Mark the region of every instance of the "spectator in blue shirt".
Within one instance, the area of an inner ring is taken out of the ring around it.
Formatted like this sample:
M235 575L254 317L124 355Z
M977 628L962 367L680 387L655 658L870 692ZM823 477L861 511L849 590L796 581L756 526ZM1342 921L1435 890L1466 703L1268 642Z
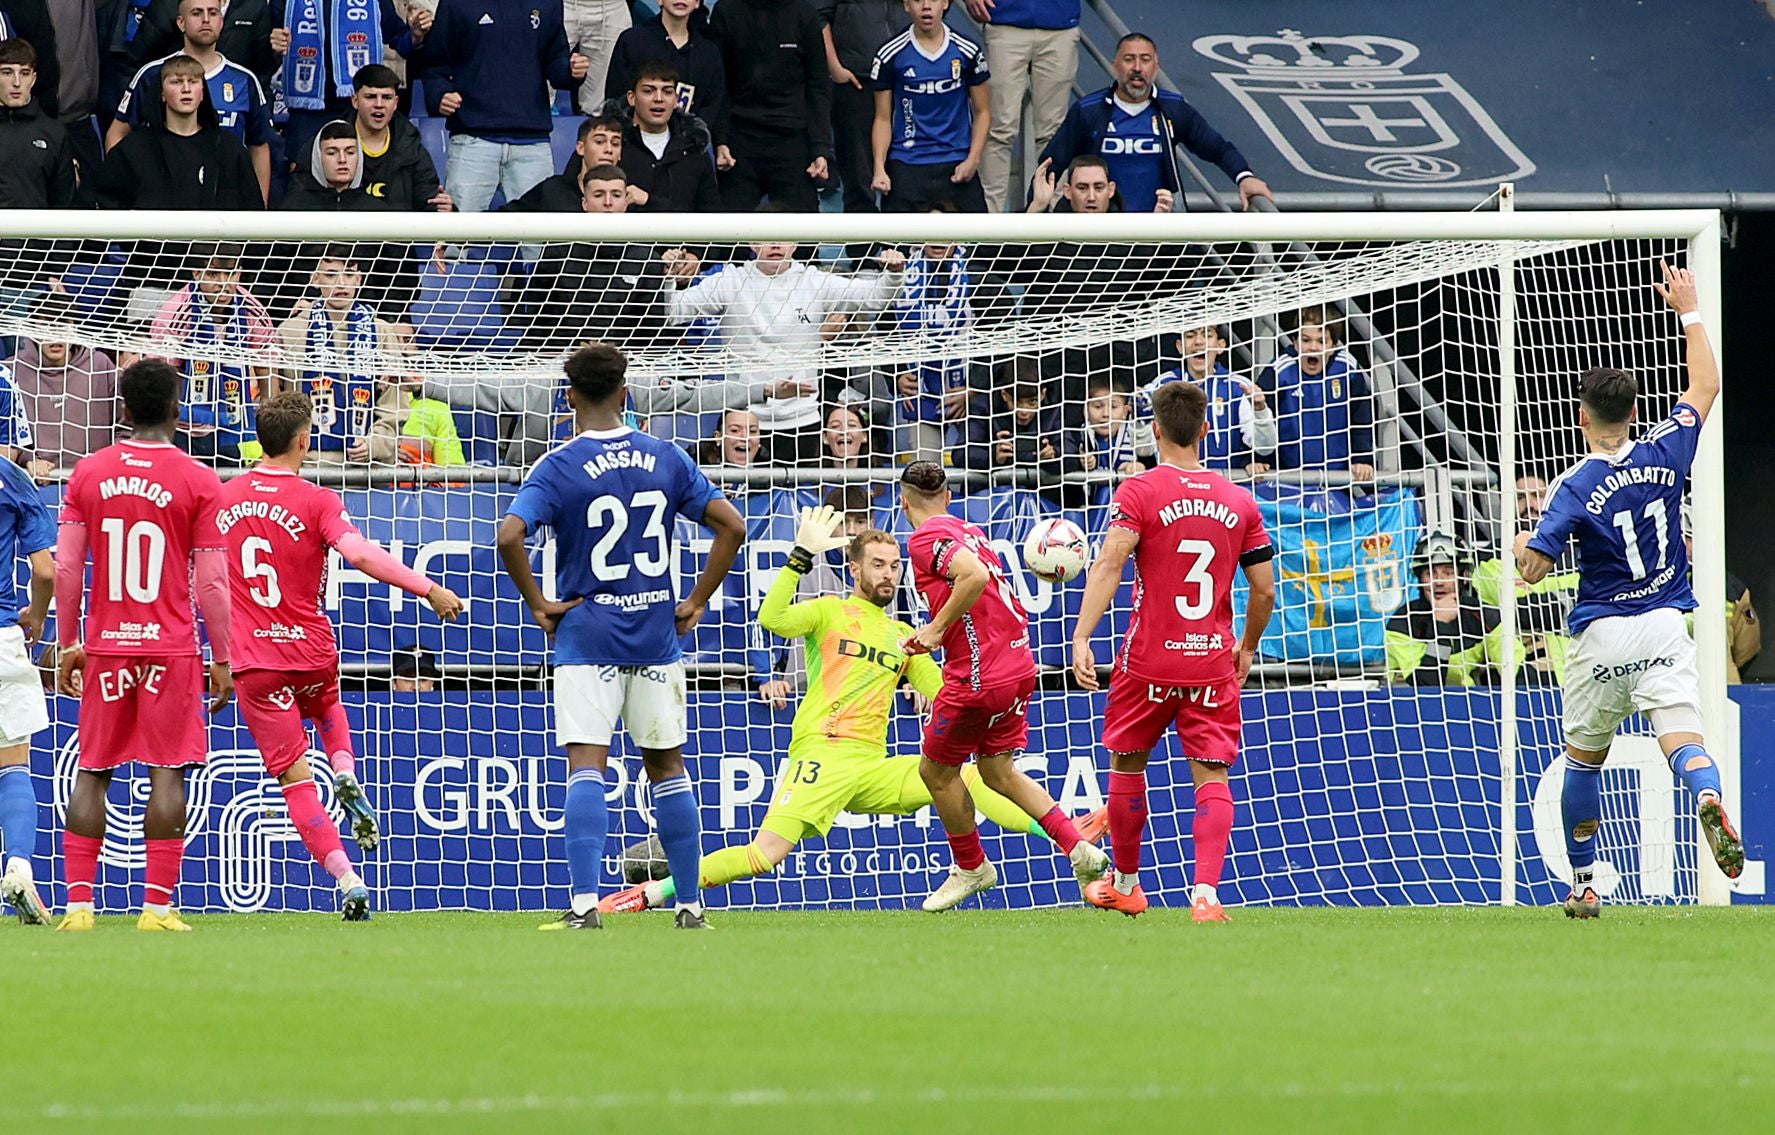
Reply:
M184 37L183 53L202 65L209 98L222 130L234 135L247 149L264 200L268 202L271 182L271 144L274 134L267 102L258 78L246 68L227 59L216 48L223 22L220 0L181 0L177 24ZM108 151L133 131L154 120L160 111L161 69L165 58L143 66L132 79L118 103L116 114L104 140Z
M987 60L993 73L990 134L980 175L989 206L995 211L1006 209L1011 156L1021 130L1026 93L1033 113L1034 147L1039 152L1055 136L1070 106L1078 61L1080 0L964 0L970 15L982 25Z
M1315 306L1301 310L1293 347L1284 353L1260 379L1260 385L1275 408L1278 420L1278 467L1283 470L1346 471L1360 483L1374 478L1373 409L1369 381L1354 358L1342 345L1341 323L1324 308ZM1253 471L1266 471L1263 465L1253 465Z
M1200 449L1203 466L1223 472L1237 470L1267 471L1278 445L1277 421L1263 388L1233 373L1222 360L1231 342L1226 328L1217 324L1188 328L1181 338L1184 366L1163 373L1140 393L1137 406L1143 418L1150 418L1152 393L1163 384L1186 379L1201 387L1207 395L1207 434Z
M976 322L976 299L979 283L969 265L968 250L959 245L927 244L908 260L905 282L890 311L898 332L940 342L958 337ZM900 448L915 460L941 461L948 427L965 421L970 401L967 360L959 356L927 359L905 365L896 375L898 425L904 433Z
M872 188L883 195L884 212L925 212L941 201L951 201L963 212L988 211L977 173L990 125L989 73L981 47L955 32L943 21L950 0L906 0L905 6L914 19L911 27L877 51L869 80L875 95L875 116L872 139L874 166Z
M589 74L589 59L570 50L564 29L561 0L441 0L433 25L419 53L425 91L433 111L450 119L445 184L460 212L485 212L498 190L514 201L555 173L550 138L553 124L549 86L569 91Z
M1182 187L1173 147L1180 144L1221 169L1239 188L1242 204L1248 208L1253 197L1274 198L1267 184L1255 175L1239 149L1220 135L1180 94L1155 88L1159 67L1157 49L1150 37L1132 32L1119 41L1111 64L1114 86L1085 95L1072 105L1061 127L1040 155L1055 169L1066 169L1079 154L1101 153L1130 213L1154 211L1160 190L1170 190L1178 207L1183 204Z

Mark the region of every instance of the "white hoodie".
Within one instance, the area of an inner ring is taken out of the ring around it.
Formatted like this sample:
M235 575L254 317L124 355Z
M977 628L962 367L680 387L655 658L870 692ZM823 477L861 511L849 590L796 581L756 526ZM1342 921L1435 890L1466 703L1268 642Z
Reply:
M765 431L800 429L820 422L818 393L781 398L770 395L769 386L789 378L817 385L823 325L828 314L843 312L880 313L896 298L903 284L904 272L884 272L873 277L845 277L797 262L772 277L753 264L731 265L685 289L667 291L669 321L680 324L707 317L718 317L722 342L737 356L760 366L728 377L746 384L753 394L751 408Z

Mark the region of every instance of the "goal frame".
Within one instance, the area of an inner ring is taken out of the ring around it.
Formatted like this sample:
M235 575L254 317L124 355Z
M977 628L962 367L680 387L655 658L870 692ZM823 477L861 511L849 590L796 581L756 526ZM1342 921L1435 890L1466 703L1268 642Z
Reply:
M1700 285L1702 315L1718 354L1723 342L1721 280L1722 216L1716 209L1513 212L1507 208L1496 212L1109 214L1083 222L1074 215L645 214L616 216L550 214L112 212L17 210L0 215L0 238L25 239L224 241L531 242L556 241L690 243L777 240L822 244L1013 241L1284 244L1315 241L1495 240L1499 241L1672 239L1687 242L1688 262ZM1700 615L1694 621L1704 725L1725 781L1728 809L1738 809L1741 796L1740 756L1727 685L1723 424L1716 422L1700 439L1692 473L1693 585ZM1512 421L1518 395L1513 260L1501 256L1497 371L1501 377L1503 421ZM1503 817L1518 817L1516 674L1505 666L1501 684L1500 759ZM1503 836L1498 866L1503 906L1516 902L1522 823L1518 819ZM1702 905L1728 905L1733 891L1702 843L1697 896ZM1514 515L1515 445L1501 438L1499 476L1507 515ZM1507 554L1501 615L1507 633L1514 626L1517 579ZM1710 416L1720 420L1727 401L1722 395Z

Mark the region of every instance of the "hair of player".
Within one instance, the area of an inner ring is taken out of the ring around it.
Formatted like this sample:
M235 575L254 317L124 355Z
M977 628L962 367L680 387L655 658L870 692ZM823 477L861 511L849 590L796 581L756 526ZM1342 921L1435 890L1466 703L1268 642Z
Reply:
M323 246L315 257L316 266L324 262L334 262L354 270L360 269L360 262L354 245L336 242Z
M203 78L205 74L203 65L190 55L178 54L165 59L161 65L161 79L163 84L168 78L181 76Z
M898 550L898 541L890 534L880 529L870 528L859 533L852 538L847 549L847 560L854 565L862 563L867 549L870 545L883 543L893 545Z
M1309 325L1321 327L1334 345L1344 343L1342 318L1325 306L1315 305L1302 308L1299 312L1296 325L1296 334L1302 328Z
M178 394L181 386L181 374L169 364L160 359L142 359L126 368L119 378L118 391L133 426L139 429L158 427L176 419Z
M14 38L0 43L0 66L13 65L26 67L34 70L37 64L37 54L31 44L23 39Z
M1594 422L1600 425L1622 425L1630 421L1638 394L1638 383L1632 375L1620 369L1597 367L1584 371L1579 382L1579 401Z
M1143 42L1152 47L1156 56L1158 50L1156 42L1147 34L1136 31L1130 31L1119 38L1111 55L1112 59L1119 55L1124 46L1131 42Z
M398 91L400 84L399 76L387 65L380 63L372 63L359 68L353 76L352 83L354 93L363 91L370 88Z
M577 141L582 142L595 130L601 130L621 135L624 125L621 119L614 116L600 113L585 118L580 125L577 134Z
M582 189L592 181L620 181L626 186L629 180L627 173L622 167L611 163L606 163L597 165L584 167L580 176L580 185Z
M1065 180L1068 184L1073 180L1077 172L1084 169L1098 169L1103 171L1106 180L1113 181L1107 161L1099 154L1081 154L1074 158L1066 170Z
M1152 403L1154 424L1161 438L1175 445L1186 447L1193 445L1200 437L1207 409L1207 397L1205 391L1191 382L1171 382L1162 386L1153 394Z
M940 463L927 460L911 462L903 472L900 480L902 493L921 503L934 500L948 491L947 473Z
M639 92L642 83L649 81L665 82L676 85L680 78L677 68L670 63L659 59L650 59L641 63L637 69L630 91Z
M564 363L563 368L573 390L595 403L603 403L625 386L627 359L623 352L608 343L588 343L574 351Z
M325 124L320 131L318 137L321 142L333 140L351 140L355 145L357 140L356 127L351 123L336 119Z
M311 426L313 413L312 402L307 394L291 390L268 395L258 403L256 414L257 435L266 456L277 457L289 452L299 435Z

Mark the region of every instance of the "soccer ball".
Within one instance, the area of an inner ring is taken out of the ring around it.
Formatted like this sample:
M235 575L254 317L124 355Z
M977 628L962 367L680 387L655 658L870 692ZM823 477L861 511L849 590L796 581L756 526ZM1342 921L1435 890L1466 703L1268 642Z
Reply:
M1051 583L1065 583L1075 578L1085 570L1089 562L1087 538L1077 525L1065 519L1054 518L1040 521L1032 529L1023 544L1023 561L1036 576Z

